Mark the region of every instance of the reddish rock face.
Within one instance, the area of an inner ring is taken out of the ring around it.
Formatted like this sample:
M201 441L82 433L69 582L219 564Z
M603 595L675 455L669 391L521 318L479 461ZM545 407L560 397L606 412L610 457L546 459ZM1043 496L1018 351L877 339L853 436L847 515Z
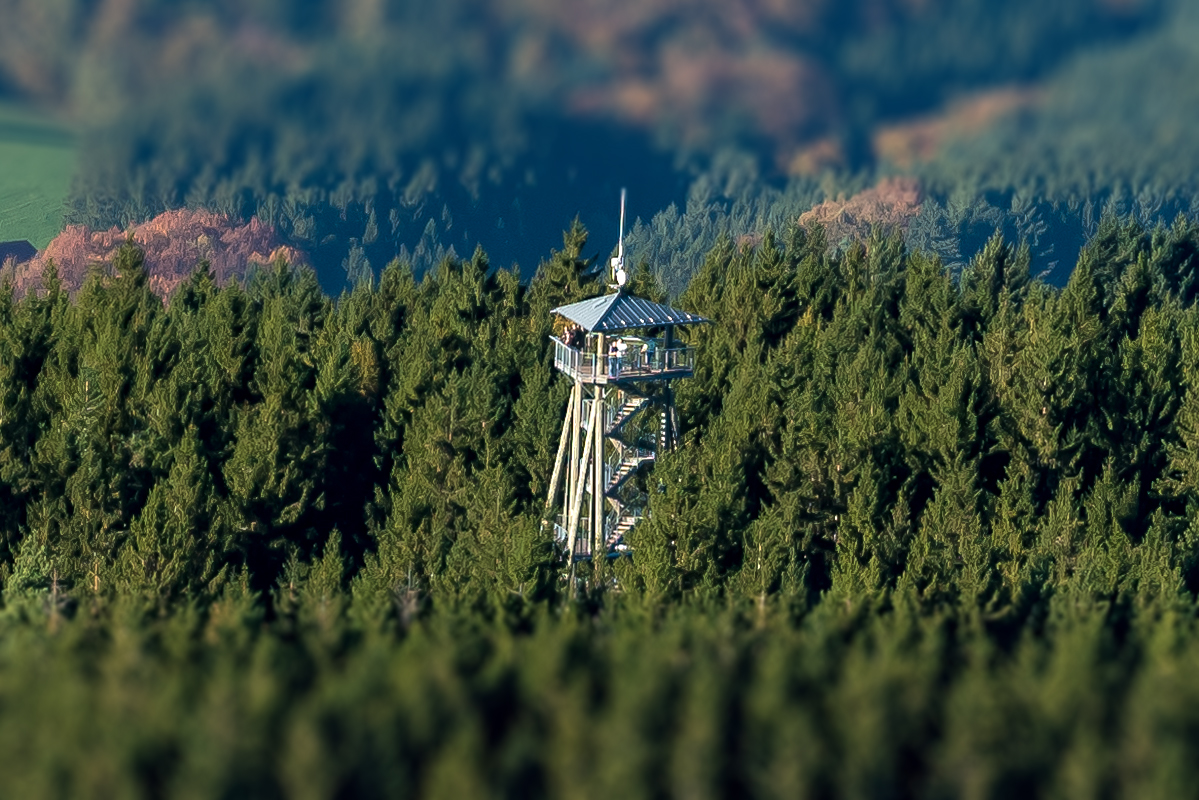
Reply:
M92 264L109 264L115 252L128 237L145 251L150 288L166 299L184 282L201 260L207 260L219 284L243 279L252 267L273 262L278 256L293 264L306 263L304 253L282 244L275 229L253 218L247 223L239 223L223 215L201 210L180 209L162 214L127 231L112 228L106 231L92 231L82 226L69 226L33 259L20 263L8 262L3 270L11 278L18 296L39 287L45 263L53 259L65 289L74 292L81 287Z
M830 244L846 239L865 239L873 229L905 231L911 220L919 214L922 194L919 182L915 178L898 177L881 180L876 186L844 200L832 200L822 203L800 216L799 221L801 225L823 224Z

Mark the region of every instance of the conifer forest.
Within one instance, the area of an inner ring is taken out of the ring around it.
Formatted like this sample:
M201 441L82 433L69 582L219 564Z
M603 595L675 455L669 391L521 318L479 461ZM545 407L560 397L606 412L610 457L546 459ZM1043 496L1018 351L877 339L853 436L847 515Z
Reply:
M1187 0L668 1L420 0L6 0L0 35L0 239L29 240L0 253L0 793L15 798L814 798L1171 798L1199 796L1199 151L1199 14ZM693 349L687 377L671 383L670 443L628 481L645 504L617 550L575 561L554 523L569 516L558 488L575 394L554 350L569 321L554 309L609 294L628 250L627 293L709 321L644 334Z
M821 235L795 227L754 247L717 244L679 303L720 322L695 329L696 376L678 389L683 445L654 468L649 520L632 532L633 557L582 563L572 585L542 524L545 491L568 381L555 379L549 359L550 307L604 290L586 275L585 232L575 227L528 284L476 257L445 263L419 283L401 263L331 302L308 273L280 266L220 289L201 266L166 308L148 289L138 249L122 248L112 277L95 273L72 302L49 273L44 294L0 299L4 608L0 624L0 771L16 795L107 796L668 796L1187 795L1196 767L1187 750L1199 717L1199 558L1199 384L1198 227L1104 223L1061 291L1027 277L1028 252L995 237L955 280L935 260L882 237L832 255Z

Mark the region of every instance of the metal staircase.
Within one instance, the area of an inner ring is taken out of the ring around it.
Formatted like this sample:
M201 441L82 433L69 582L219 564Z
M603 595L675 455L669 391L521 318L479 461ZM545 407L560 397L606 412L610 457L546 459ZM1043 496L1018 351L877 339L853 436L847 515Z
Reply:
M623 539L642 518L640 514L634 515L630 514L622 516L618 514L614 524L610 527L606 542L608 548L619 552L628 548Z
M625 435L628 424L651 405L651 398L628 388L622 388L615 393L616 407L607 415L604 434L611 446L612 458L607 459L605 467L604 496L612 510L606 521L604 539L609 551L615 553L627 550L624 539L641 518L645 503L640 494L632 503L627 495L628 482L644 467L652 464L656 458L656 448L646 446L646 442L631 439Z
M615 411L608 423L606 430L606 436L616 441L621 441L620 437L625 424L629 421L648 405L650 401L648 397L635 394L626 389L622 393L625 399L624 403Z
M605 495L610 498L615 498L616 494L637 471L642 466L653 462L657 455L651 450L620 445L620 449L624 451L618 461L610 464L607 471L607 478Z

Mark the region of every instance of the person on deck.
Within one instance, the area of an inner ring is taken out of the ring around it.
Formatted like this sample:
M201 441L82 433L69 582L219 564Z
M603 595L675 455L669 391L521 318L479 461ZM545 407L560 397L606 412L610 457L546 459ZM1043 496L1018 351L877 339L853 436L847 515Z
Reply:
M608 358L608 373L610 378L614 378L619 375L620 367L620 355L616 340L613 341L609 347Z

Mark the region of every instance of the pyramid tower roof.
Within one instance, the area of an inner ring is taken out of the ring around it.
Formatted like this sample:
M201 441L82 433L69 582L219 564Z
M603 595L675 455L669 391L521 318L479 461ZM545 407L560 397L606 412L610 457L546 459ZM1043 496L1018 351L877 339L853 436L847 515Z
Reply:
M660 304L619 291L614 293L555 308L552 313L560 314L590 332L608 333L632 329L670 325L684 325L710 322L701 316Z

